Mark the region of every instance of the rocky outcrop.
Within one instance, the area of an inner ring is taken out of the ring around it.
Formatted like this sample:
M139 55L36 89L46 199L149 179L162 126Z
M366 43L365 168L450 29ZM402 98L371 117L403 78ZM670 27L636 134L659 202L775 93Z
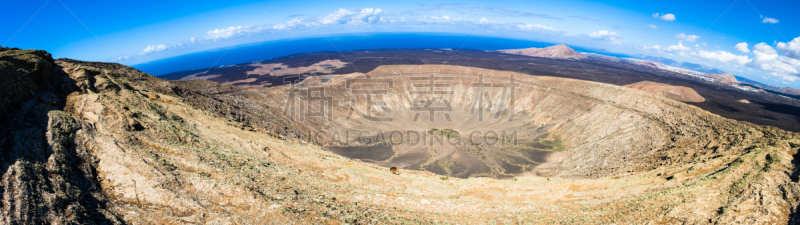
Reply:
M123 222L107 209L108 200L104 196L98 182L94 165L95 161L88 148L81 144L87 139L79 133L92 128L63 110L66 103L66 96L77 88L74 81L64 74L49 54L43 51L6 49L0 52L0 81L2 96L0 111L0 149L2 153L2 187L2 221L6 224L91 223Z
M561 44L559 45L551 46L543 48L533 48L517 49L497 50L500 52L510 54L524 55L528 56L539 57L553 58L566 59L584 59L588 58L587 56L579 53L574 50L566 45Z

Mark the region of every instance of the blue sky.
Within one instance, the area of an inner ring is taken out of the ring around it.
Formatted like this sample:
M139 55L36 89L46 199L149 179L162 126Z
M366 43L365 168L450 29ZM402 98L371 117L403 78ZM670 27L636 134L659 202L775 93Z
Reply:
M444 32L513 38L605 49L612 52L658 56L705 65L770 84L800 88L800 16L796 15L800 1L757 1L747 0L713 1L528 1L518 0L496 1L300 1L137 1L133 2L111 1L31 0L27 1L4 1L0 3L0 46L47 50L57 58L61 57L95 61L111 61L131 65L201 51L236 45L281 39L368 32Z

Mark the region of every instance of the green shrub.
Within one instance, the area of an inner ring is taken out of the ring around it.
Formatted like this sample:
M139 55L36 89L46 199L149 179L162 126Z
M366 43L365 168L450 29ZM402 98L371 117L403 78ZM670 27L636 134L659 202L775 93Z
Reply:
M450 138L455 138L460 137L460 135L458 131L449 128L443 129L431 128L433 129L428 130L428 134Z

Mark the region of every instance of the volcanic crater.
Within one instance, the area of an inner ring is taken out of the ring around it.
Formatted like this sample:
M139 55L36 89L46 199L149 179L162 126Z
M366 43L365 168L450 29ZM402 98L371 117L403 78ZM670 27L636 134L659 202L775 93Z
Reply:
M307 77L302 82L266 88L242 87L206 80L166 81L123 65L62 59L56 61L45 51L0 49L0 84L4 85L0 116L0 147L3 151L3 220L7 224L81 223L88 224L240 223L245 224L338 223L359 224L403 223L414 224L439 223L474 224L484 223L669 224L792 224L799 221L800 173L797 166L800 135L775 128L724 118L688 104L631 88L587 81L445 65L414 65L376 66L372 72ZM362 135L346 135L347 130L363 131Z
M687 130L686 121L702 121L711 114L679 102L630 88L594 82L468 67L443 65L383 65L370 72L310 77L289 88L284 86L273 88L287 99L284 109L313 141L340 155L388 167L428 171L441 175L463 178L472 177L510 178L516 176L562 176L594 178L643 170L649 167L641 162L670 144L702 141Z

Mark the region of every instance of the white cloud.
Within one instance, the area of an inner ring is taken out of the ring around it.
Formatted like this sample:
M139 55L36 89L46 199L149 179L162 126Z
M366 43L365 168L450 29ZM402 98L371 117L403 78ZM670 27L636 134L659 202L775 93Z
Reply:
M339 10L328 15L322 17L318 20L323 24L341 24L346 23L347 19L351 16L355 14L355 13L349 10L340 8Z
M661 20L666 21L675 21L676 19L675 15L671 13L667 13L669 14L664 14L659 17Z
M678 38L691 42L693 42L700 37L696 35L687 35L683 33L680 33L675 36L677 38Z
M621 42L617 39L621 38L621 36L614 32L610 32L606 30L602 30L598 31L595 31L587 36L593 39L600 40L616 44L620 44Z
M748 48L748 44L746 42L743 42L736 44L734 48L735 50L746 53L748 53L751 51Z
M703 46L707 46L707 43L705 42L702 43Z
M692 49L689 47L683 46L682 43L679 42L677 45L672 45L667 47L666 50L667 51L673 52L680 51L688 51Z
M659 13L656 13L652 14L652 17L655 18L659 18Z
M662 49L663 48L659 45L654 45L652 46L641 46L641 48L648 50L652 50L661 51Z
M791 41L787 43L781 42L776 43L776 48L783 54L788 57L790 57L796 59L800 59L800 37L796 37L798 38L795 38Z
M551 27L546 26L537 24L520 24L522 25L517 25L518 28L524 30L528 30L528 31L532 30L551 31L556 31L556 29Z
M789 57L784 56L780 56L779 59L781 61L794 66L800 67L800 60L791 58Z
M745 66L763 71L784 81L793 82L799 79L800 73L800 60L788 57L784 55L779 55L777 50L771 46L765 43L759 43L753 46L749 50L747 43L743 42L738 44L734 47L737 51L746 52L751 52L754 54L752 59L745 55L738 55L720 50L712 52L706 51L699 51L696 56L709 60L737 66Z
M348 22L350 24L358 25L361 24L369 24L376 23L380 21L380 16L382 12L382 9L378 8L375 9L371 8L364 8L358 13L352 16Z
M800 66L800 62L794 60L788 57L778 55L777 51L773 48L765 43L762 42L754 46L753 50L754 58L749 66L766 71L773 72L777 74L797 74Z
M737 55L724 51L719 50L714 52L704 51L699 51L696 56L714 61L730 64L739 65L744 65L752 60L745 56L741 56Z
M595 38L612 37L617 37L618 35L614 32L610 32L606 30L602 30L600 31L596 31L590 34L589 33L589 37Z
M217 29L210 31L207 32L208 35L210 39L213 39L228 38L234 35L237 31L248 28L249 27L241 27L243 26L233 27L232 26L224 29Z
M460 18L454 19L448 16L437 17L435 16L422 16L415 22L419 22L425 24L459 24L465 22L462 18Z
M763 60L755 60L759 57L755 57L750 66L758 69L766 71L770 71L776 74L786 74L784 75L793 74L798 74L798 70L796 67L784 62L777 60L771 60L767 59L762 61Z
M647 25L647 26L653 29L658 29L658 27L657 26L653 24L651 24Z
M777 52L775 49L763 42L762 43L756 44L753 48L754 51L758 51L762 53L771 54L776 54L777 56Z
M273 25L271 28L275 30L289 30L308 27L314 26L314 25L318 23L310 22L305 21L307 20L296 19L292 19L294 20L290 20L283 23Z
M335 24L347 24L356 25L369 24L376 23L381 21L381 15L383 12L383 10L379 8L365 8L358 12L354 12L347 9L340 9L339 10L330 14L323 16L318 19L318 22L324 25Z
M316 26L335 25L364 25L385 22L381 16L385 13L381 8L364 8L357 12L346 9L341 9L327 15L318 17L315 21L303 18L294 19L281 23L270 26L243 27L241 26L222 29L218 29L208 32L209 39L218 39L227 38L238 35L243 35L267 32L274 30L278 31L283 30L291 30L303 28L307 28Z
M779 23L779 20L778 20L774 18L765 17L762 21L762 23L769 23L774 24Z
M773 73L772 75L777 76L779 76L782 80L787 81L787 82L783 82L783 84L788 84L788 82L790 82L795 82L798 78L798 77L790 75L786 75L778 74Z
M481 18L478 23L482 25L491 24L489 23L494 23L494 22L489 20L485 18Z
M150 45L148 45L143 51L143 53L148 54L146 53L157 52L163 51L167 49L167 46L166 46L162 44L156 46Z

